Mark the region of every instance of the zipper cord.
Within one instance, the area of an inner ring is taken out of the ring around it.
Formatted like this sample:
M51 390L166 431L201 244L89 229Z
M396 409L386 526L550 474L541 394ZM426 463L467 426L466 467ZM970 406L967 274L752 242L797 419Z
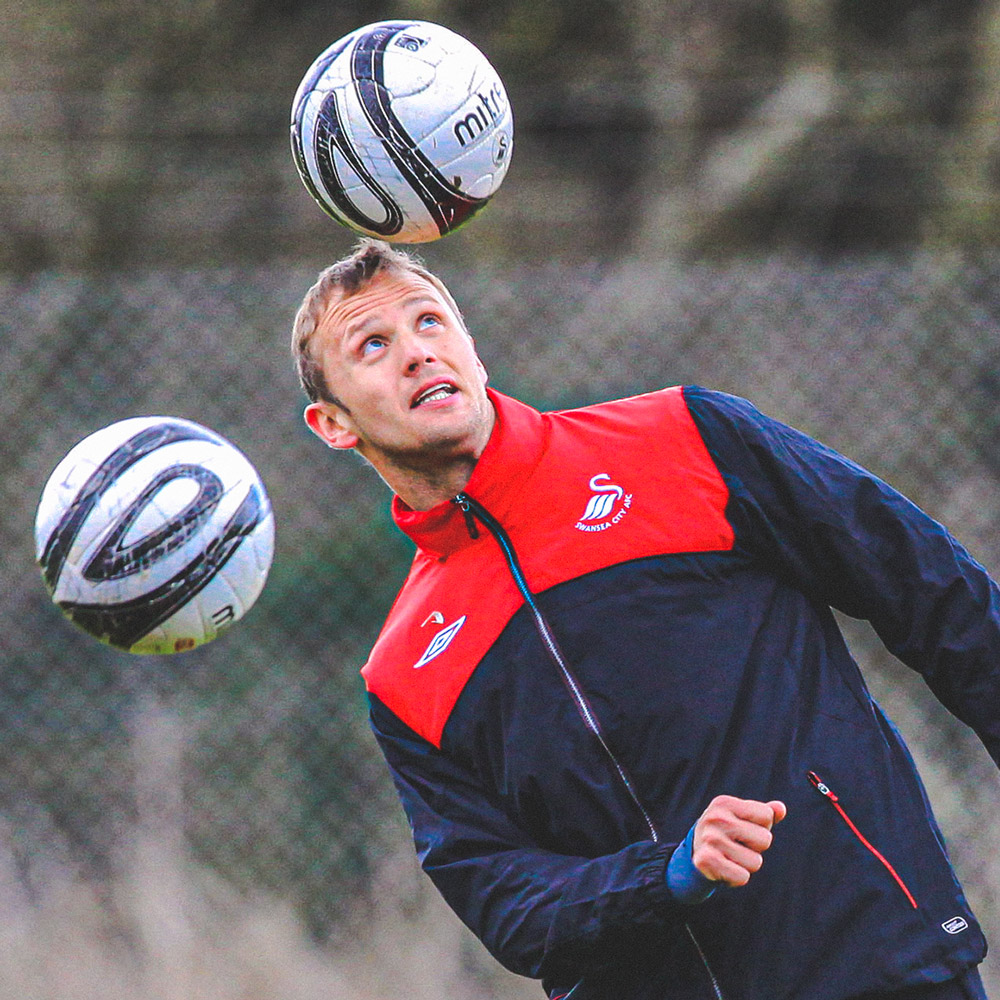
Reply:
M872 854L879 860L903 892L913 908L917 909L918 905L908 887L889 861L868 841L853 822L840 804L838 796L829 788L815 772L808 770L807 775L810 782L830 803L855 835L868 850Z
M618 775L628 794L644 819L653 842L660 843L660 836L648 812L639 798L631 779L606 741L601 726L572 673L569 669L547 621L537 604L534 594L528 585L515 550L504 528L484 507L466 493L461 492L451 500L460 507L466 518L467 526L476 517L487 527L499 544L514 580L533 616L537 630L549 655L556 665L586 726L598 741Z

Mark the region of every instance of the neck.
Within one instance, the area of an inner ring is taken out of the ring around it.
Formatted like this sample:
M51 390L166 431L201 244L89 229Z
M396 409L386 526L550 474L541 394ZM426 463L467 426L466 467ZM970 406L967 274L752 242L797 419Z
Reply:
M485 421L473 440L459 446L449 445L437 453L407 454L389 453L383 450L368 455L360 444L356 448L373 466L383 480L398 497L414 511L424 511L451 499L465 489L490 438L496 421L496 411L489 405L489 419Z
M398 497L414 511L427 510L453 498L466 487L479 456L433 470L416 470L397 467L390 469L379 469L379 474Z

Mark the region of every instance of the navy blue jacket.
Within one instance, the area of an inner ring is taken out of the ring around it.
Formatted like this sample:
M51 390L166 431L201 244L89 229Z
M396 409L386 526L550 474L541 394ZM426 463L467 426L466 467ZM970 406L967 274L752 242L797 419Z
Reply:
M409 818L421 864L449 903L505 967L542 980L548 996L588 1000L834 1000L951 978L982 960L986 944L953 873L921 783L902 740L870 695L829 609L869 620L892 653L922 674L941 702L974 729L1000 764L1000 591L945 529L880 480L806 436L764 416L744 400L695 388L673 389L577 410L543 414L493 392L498 424L465 492L455 501L421 513L394 501L395 520L418 544L414 564L365 668L373 727ZM714 796L783 800L789 809L760 870L744 888L720 890L702 904L687 907L673 900L663 877L670 854Z

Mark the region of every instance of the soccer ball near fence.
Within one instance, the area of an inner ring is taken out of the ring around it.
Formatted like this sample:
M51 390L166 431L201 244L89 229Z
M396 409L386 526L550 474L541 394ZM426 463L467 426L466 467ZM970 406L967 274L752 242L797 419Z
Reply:
M274 526L269 500L257 472L243 454L218 434L191 421L168 417L135 417L109 425L80 441L55 468L43 490L35 521L36 555L52 599L73 622L105 643L136 653L172 653L191 649L217 637L248 611L262 590L273 556Z
M432 241L456 229L482 208L499 187L507 171L513 147L513 120L505 89L497 72L474 45L449 29L428 22L401 20L375 23L352 32L326 49L315 61L300 84L293 103L291 133L294 160L304 184L321 207L337 221L361 233L393 242L414 243Z

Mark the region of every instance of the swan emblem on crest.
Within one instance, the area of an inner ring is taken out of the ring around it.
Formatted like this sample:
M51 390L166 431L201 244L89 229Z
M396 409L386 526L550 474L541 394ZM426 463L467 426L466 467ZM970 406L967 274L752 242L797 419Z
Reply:
M600 473L592 477L589 486L593 493L580 520L585 521L601 520L609 516L615 504L624 494L624 490L619 486L611 483L609 474Z

